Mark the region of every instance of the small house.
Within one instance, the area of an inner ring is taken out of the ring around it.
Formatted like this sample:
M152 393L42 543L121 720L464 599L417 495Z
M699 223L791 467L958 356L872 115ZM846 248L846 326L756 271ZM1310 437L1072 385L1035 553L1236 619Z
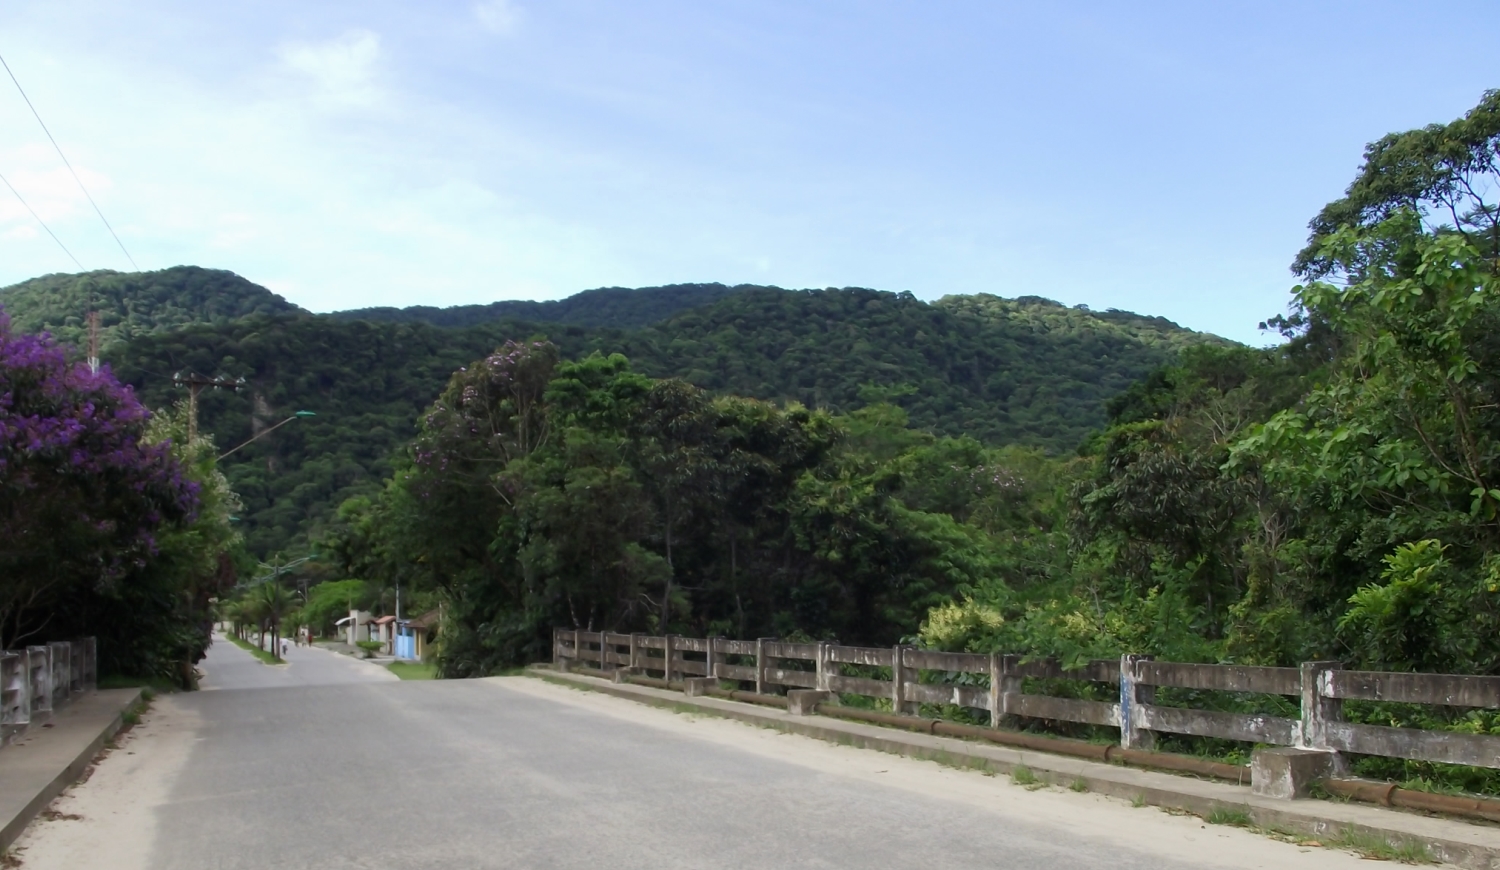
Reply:
M394 655L399 659L415 661L424 661L430 648L435 641L440 618L440 610L434 609L414 619L398 622Z
M392 655L396 637L396 617L392 615L386 615L374 619L370 624L370 640L382 643L381 652Z
M346 643L350 646L354 646L360 641L372 640L370 627L373 620L372 615L367 611L350 610L348 617L337 620L336 625L345 636Z

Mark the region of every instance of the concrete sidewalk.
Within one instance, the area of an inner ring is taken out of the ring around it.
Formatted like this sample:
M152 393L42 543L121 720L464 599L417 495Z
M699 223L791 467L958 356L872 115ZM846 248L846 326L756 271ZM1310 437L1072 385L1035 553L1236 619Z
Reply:
M95 691L75 697L45 725L34 726L14 744L0 749L0 852L8 848L32 820L50 804L55 797L80 777L103 747L122 727L124 713L141 699L143 690L136 688Z
M948 737L933 736L816 715L794 715L778 709L610 681L538 666L526 671L532 677L683 712L700 712L836 743L1000 774L1025 766L1041 782L1068 788L1080 783L1092 792L1207 817L1216 812L1248 817L1254 825L1278 833L1297 834L1333 847L1348 841L1384 843L1394 848L1424 847L1433 860L1475 870L1500 868L1500 827L1354 803L1325 800L1286 801L1255 796L1247 786L1114 765Z

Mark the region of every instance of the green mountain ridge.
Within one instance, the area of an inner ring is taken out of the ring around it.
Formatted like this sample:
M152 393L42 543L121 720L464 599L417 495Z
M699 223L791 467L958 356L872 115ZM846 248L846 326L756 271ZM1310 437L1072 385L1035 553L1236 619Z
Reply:
M81 273L54 273L0 288L0 305L18 330L34 333L47 331L62 342L80 347L87 344L87 313L94 310L100 313L101 348L153 332L161 332L195 324L224 322L254 315L309 315L306 311L268 289L228 271L189 266L180 266L156 271L129 273L104 270Z
M729 286L713 284L684 284L637 288L610 287L586 290L563 299L550 301L502 300L486 304L453 306L441 308L426 306L364 308L332 312L327 316L342 320L365 320L375 322L421 322L440 327L468 327L501 320L519 320L585 326L635 328L664 320L684 310L712 304L724 298L749 289L781 289L746 285Z
M317 412L235 453L223 467L245 502L244 529L253 551L262 556L304 540L346 498L379 485L452 372L482 357L507 339L550 339L567 358L622 352L643 374L680 378L713 391L849 413L875 400L902 406L915 427L946 435L969 435L986 444L1029 444L1056 453L1070 451L1106 420L1105 403L1192 344L1229 342L1180 328L1166 319L1069 307L1038 297L950 296L928 304L910 295L859 288L805 290L717 285L589 291L537 310L574 318L571 324L508 317L459 327L436 326L400 308L401 320L311 314L231 273L182 267L142 276L150 292L113 303L127 315L105 325L118 340L105 343L104 358L150 407L163 407L184 397L171 383L171 373L185 370L245 377L249 388L241 394L207 392L200 399L201 428L225 451L299 409ZM0 301L24 328L43 321L63 338L82 336L81 325L59 315L101 284L117 292L129 276L50 276L0 291ZM705 298L714 300L649 323L665 310ZM479 305L462 316L515 309Z

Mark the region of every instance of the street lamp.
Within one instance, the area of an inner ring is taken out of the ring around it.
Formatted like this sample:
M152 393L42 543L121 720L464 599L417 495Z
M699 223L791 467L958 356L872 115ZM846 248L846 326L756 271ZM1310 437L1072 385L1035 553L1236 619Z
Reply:
M317 416L314 412L302 410L297 412L285 419L255 435L251 438L217 457L216 461L220 461L242 448L268 434L283 425L296 419Z
M272 573L255 578L253 583L258 584L269 580L276 581L282 573L288 573L291 568L317 558L317 554L312 554L284 564L279 563L279 556L277 557L278 561L271 564L260 563L260 567L272 569Z

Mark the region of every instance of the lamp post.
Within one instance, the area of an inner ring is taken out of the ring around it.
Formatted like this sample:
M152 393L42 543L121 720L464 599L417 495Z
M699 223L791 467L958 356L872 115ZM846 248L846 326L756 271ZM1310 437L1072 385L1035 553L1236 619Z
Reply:
M302 410L296 412L287 418L266 429L244 442L217 457L216 461L220 461L242 448L286 424L296 419L317 416L314 412Z

